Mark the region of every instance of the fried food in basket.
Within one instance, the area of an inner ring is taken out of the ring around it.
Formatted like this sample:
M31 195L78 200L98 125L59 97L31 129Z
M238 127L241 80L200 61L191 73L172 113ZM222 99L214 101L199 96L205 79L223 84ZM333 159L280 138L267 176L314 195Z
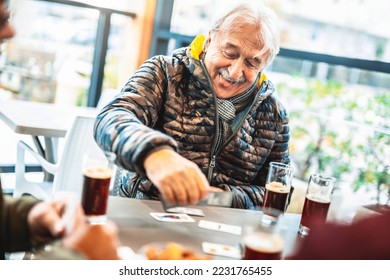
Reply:
M201 256L192 250L184 247L182 245L172 242L166 244L165 248L158 248L154 245L150 245L146 247L145 252L146 258L149 260L209 260L214 258L207 256Z

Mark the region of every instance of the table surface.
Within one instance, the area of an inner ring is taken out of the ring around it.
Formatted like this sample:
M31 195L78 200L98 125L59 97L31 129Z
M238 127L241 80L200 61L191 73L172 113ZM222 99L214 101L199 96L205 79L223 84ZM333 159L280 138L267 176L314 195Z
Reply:
M242 235L238 235L200 228L197 223L201 220L205 220L239 226L252 225L259 223L259 219L261 212L257 211L229 208L198 206L195 207L202 209L206 217L200 217L192 216L196 222L188 223L159 222L150 216L149 212L164 212L161 202L157 201L134 199L110 196L108 210L108 217L118 225L119 229L119 235L123 246L128 246L138 253L143 245L154 242L175 242L191 248L197 252L202 252L201 245L203 241L217 243L239 247L242 239ZM283 218L285 246L283 255L289 255L301 239L300 235L297 234L300 218L300 214L290 214L286 213ZM215 256L215 259L230 259L228 258Z
M15 133L26 134L34 136L57 137L64 137L68 128L70 127L76 115L96 116L97 112L96 108L85 107L65 106L54 104L25 101L10 99L8 100L1 100L0 105L0 117Z

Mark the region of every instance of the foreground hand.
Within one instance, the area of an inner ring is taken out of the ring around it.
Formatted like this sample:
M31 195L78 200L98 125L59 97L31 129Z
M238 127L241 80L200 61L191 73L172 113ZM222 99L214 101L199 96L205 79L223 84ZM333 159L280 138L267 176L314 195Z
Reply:
M207 194L209 186L207 179L196 164L183 157L171 149L161 149L151 154L145 159L144 164L147 176L160 192L164 199L170 203L175 204L196 204L198 201L203 199Z
M120 244L117 231L117 228L114 223L108 221L104 224L89 224L84 221L78 221L75 225L72 231L66 235L62 241L64 247L80 252L87 258L91 260L115 260L119 259L117 250Z
M65 230L65 226L61 219L61 216L65 208L65 202L61 201L57 201L53 202L41 202L35 205L28 214L27 219L31 234L31 236L34 240L40 244L45 244L63 235Z

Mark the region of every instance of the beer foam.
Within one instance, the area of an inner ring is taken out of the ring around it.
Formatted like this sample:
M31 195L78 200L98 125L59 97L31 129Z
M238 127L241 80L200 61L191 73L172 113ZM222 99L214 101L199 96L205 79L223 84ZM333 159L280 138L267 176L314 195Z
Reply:
M104 167L92 167L84 170L83 175L90 178L101 179L107 179L111 178L112 171L110 168Z
M278 193L289 193L290 189L285 185L281 184L283 183L273 181L266 184L266 189L268 189L270 191Z
M320 203L329 203L331 202L329 198L320 197L317 195L311 195L309 194L305 197L308 199L315 202Z
M244 244L249 248L255 251L261 252L264 253L273 254L281 252L283 249L283 240L280 236L274 235L269 234L261 232L256 232L258 233L252 233L248 235L244 238Z

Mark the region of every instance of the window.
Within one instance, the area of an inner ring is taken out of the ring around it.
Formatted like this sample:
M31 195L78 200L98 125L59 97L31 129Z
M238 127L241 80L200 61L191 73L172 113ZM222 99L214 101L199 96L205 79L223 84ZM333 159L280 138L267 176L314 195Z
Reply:
M44 102L54 102L64 104L84 106L96 106L102 90L117 89L122 86L123 78L119 79L121 71L128 73L130 61L129 56L125 54L124 41L128 40L134 30L134 23L135 13L129 12L131 1L116 1L115 5L109 1L67 1L63 0L49 1L44 1L24 0L26 1L12 1L13 19L18 35L12 40L3 45L4 54L0 63L0 68L3 73L0 82L2 86L20 99ZM112 10L118 7L122 10Z

